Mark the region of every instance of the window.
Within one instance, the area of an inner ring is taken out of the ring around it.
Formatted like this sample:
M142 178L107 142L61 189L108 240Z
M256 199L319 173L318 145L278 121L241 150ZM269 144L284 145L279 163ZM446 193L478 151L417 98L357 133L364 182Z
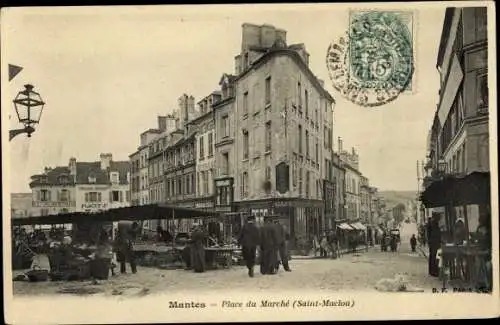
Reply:
M328 130L326 126L324 128L324 147L327 148L328 148Z
M300 110L302 106L302 91L301 84L302 83L298 82L298 90L297 88L298 96L298 104Z
M199 155L200 159L203 159L204 157L204 145L203 136L200 136L199 141Z
M214 147L213 146L213 134L211 131L208 135L208 155L209 157L213 156Z
M51 192L48 190L41 190L40 193L40 197L39 201L51 201Z
M221 133L222 137L229 137L229 119L228 115L224 115L222 118L221 123Z
M203 171L203 183L204 187L203 191L205 194L209 194L210 193L209 188L209 171L205 171L204 173Z
M65 189L64 189L60 191L59 196L59 201L65 202L69 201L69 191Z
M222 154L222 167L221 174L224 175L228 175L229 173L229 154L226 152Z
M130 195L130 191L127 190L126 193L126 201L129 202L130 202L131 198Z
M272 145L272 136L271 121L268 121L265 126L266 127L265 140L265 150L266 152L271 151Z
M266 166L265 173L265 177L266 181L270 181L271 179L271 168L270 166Z
M244 55L244 69L246 70L249 66L249 54L247 51Z
M88 178L88 182L92 184L95 183L96 183L96 177L93 175L89 175Z
M123 202L123 198L122 191L111 191L110 200L112 202Z
M318 139L316 139L315 148L315 162L318 163L319 163L319 148Z
M89 192L85 193L85 201L88 202L101 202L102 200L102 193L100 192Z
M306 118L308 118L309 112L309 95L307 90L305 90L305 99L304 97L305 103L305 114Z
M241 177L241 189L240 187L241 193L241 198L243 198L247 197L248 193L248 173L244 171Z
M116 184L119 182L119 176L118 172L113 172L110 174L111 182L111 183Z
M248 159L249 155L249 134L247 130L243 130L243 159Z
M299 176L298 174L299 182L299 195L302 195L302 188L303 174L303 170L301 166L299 169Z
M488 84L488 80L487 74L483 74L478 77L477 84L477 96L478 110L487 110L489 101Z
M271 77L267 77L265 81L265 99L266 109L271 103Z
M310 171L306 171L306 178L305 182L306 180L305 189L305 196L308 197L310 196Z
M177 193L178 195L182 195L183 194L182 183L180 176L178 179L177 177Z
M299 154L302 154L302 127L299 123L298 128L298 150Z
M306 156L309 157L309 133L306 129L305 134L306 150Z
M186 190L186 194L191 194L191 179L189 175L187 175L185 176Z
M292 165L292 177L293 187L296 187L297 185L297 167L295 162L293 162Z
M317 107L315 110L314 118L314 122L317 123L319 122L319 113ZM317 125L316 126L317 128Z
M248 107L249 109L248 103L249 105L248 100L248 91L244 93L243 98L243 116L248 115Z

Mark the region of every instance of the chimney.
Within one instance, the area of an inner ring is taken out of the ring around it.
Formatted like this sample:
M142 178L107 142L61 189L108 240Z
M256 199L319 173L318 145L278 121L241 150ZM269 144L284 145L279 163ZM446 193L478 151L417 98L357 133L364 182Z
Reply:
M341 153L343 149L343 145L341 137L338 137L338 152Z
M112 159L112 154L110 153L103 153L101 154L100 155L101 168L102 170L106 170L111 167L110 166Z
M76 178L76 158L72 157L71 157L69 161L70 176L71 175L75 180Z
M158 128L162 131L166 131L167 127L167 117L165 116L158 116Z
M323 88L324 88L324 80L318 78L318 81Z
M356 154L355 148L353 146L352 148L352 155L355 156Z

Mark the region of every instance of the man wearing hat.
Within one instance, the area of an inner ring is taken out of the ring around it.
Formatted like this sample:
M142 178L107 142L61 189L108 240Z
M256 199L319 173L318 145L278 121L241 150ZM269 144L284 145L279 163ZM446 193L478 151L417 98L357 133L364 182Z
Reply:
M255 225L255 216L252 215L248 217L247 222L243 227L241 231L238 239L239 243L242 247L243 257L246 263L248 270L248 275L253 278L254 274L254 270L256 255L257 246L259 245L261 241L259 228Z
M267 215L264 219L264 225L261 231L261 246L262 250L261 267L261 274L275 274L277 270L277 248L278 250L277 241L276 230L271 218Z
M291 270L288 263L288 253L286 247L286 241L288 236L284 227L277 219L274 223L275 230L276 236L275 236L280 260L279 262L278 260L277 270L279 267L279 263L280 261L283 266L284 270L288 272L291 272Z

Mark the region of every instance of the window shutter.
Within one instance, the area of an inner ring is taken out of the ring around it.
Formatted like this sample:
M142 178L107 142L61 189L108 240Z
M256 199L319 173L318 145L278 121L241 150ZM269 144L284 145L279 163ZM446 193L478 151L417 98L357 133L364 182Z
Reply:
M48 190L47 191L48 196L47 201L51 201L51 192L52 191Z
M41 197L41 191L36 191L36 200L39 201L40 201Z
M113 191L109 191L109 202L113 202Z
M61 192L59 191L55 192L57 193L57 201L61 201Z
M85 193L85 202L89 202L89 193Z
M122 202L123 202L123 191L119 191L118 194L119 192L119 201Z

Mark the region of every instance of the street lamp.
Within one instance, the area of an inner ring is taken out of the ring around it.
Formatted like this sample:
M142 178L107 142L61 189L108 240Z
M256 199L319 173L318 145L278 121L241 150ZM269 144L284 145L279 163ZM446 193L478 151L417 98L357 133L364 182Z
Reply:
M437 166L439 173L443 174L446 173L447 169L447 163L442 159L441 158L438 162L438 166Z
M18 117L18 121L24 125L24 127L19 129L10 130L9 133L10 138L9 141L19 134L26 133L29 138L35 130L32 125L39 123L43 109L45 104L41 97L39 93L33 91L34 86L29 84L25 85L25 89L19 92L16 97L13 101L16 112Z

